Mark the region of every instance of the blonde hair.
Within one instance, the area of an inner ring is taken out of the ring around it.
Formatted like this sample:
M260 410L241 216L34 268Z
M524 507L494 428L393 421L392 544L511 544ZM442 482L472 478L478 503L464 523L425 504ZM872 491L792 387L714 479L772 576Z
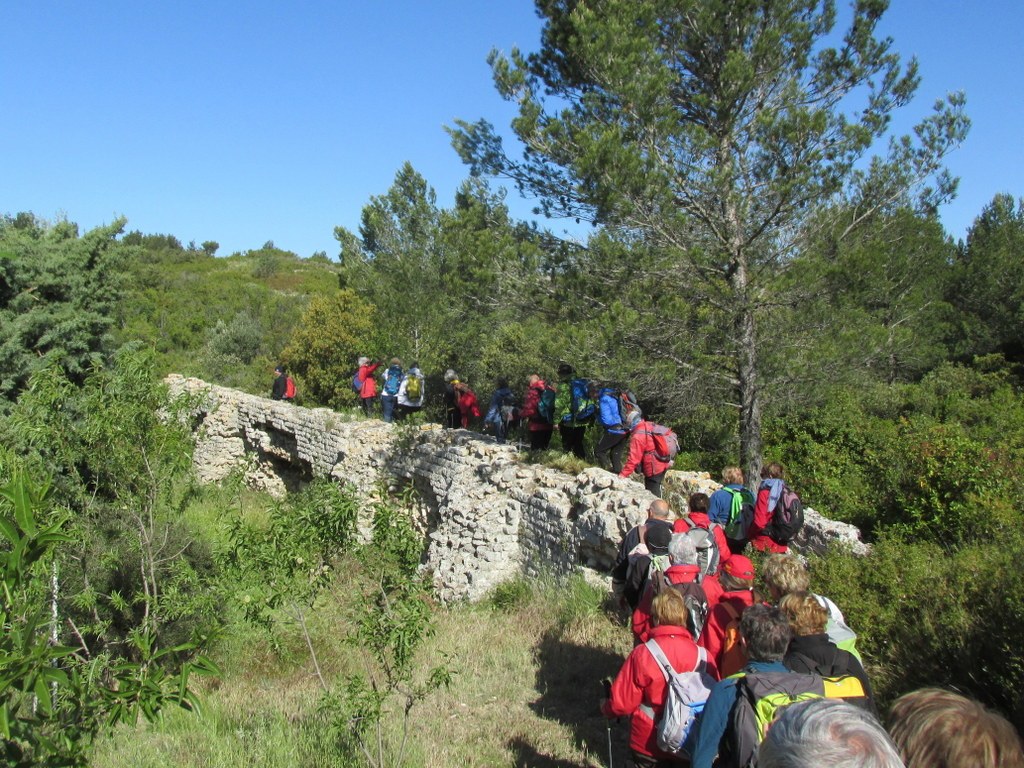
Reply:
M1024 764L1024 754L1019 736L1011 724L1000 715L988 710L978 702L947 690L935 688L926 688L903 695L893 705L888 716L887 727L903 758L907 768L1021 768Z
M683 597L676 589L668 588L656 595L652 601L651 612L653 623L657 626L674 626L687 627L689 614Z
M742 471L739 467L733 466L728 466L723 469L722 474L722 481L724 485L734 484L739 485L743 485L744 481L744 476Z
M787 617L795 635L802 636L819 634L824 633L828 618L828 611L820 605L814 595L805 591L791 592L784 596L779 604L779 608Z
M727 592L734 591L739 591L752 588L754 584L754 578L746 579L734 576L724 571L720 571L718 578L723 590Z
M797 555L776 553L768 556L761 566L761 573L768 587L777 589L781 595L785 595L796 592L807 591L810 583L809 574Z

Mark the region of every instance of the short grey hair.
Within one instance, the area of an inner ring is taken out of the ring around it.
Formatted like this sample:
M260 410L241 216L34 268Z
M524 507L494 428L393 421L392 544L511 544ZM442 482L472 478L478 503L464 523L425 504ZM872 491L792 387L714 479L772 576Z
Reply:
M684 533L674 533L671 538L668 548L668 553L669 559L672 565L697 565L698 560L696 547L692 540Z
M871 714L860 708L837 699L814 699L787 706L768 731L759 749L757 763L760 768L817 768L822 765L834 768L903 768L903 763L896 748L880 723Z

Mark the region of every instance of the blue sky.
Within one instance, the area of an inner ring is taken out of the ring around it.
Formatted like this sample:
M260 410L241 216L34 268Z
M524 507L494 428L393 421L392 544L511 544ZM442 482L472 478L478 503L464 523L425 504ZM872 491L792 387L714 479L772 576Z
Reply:
M442 126L483 117L506 128L513 111L495 92L485 58L491 49L537 48L540 25L530 0L452 0L372 2L186 0L182 2L10 0L4 5L0 49L4 109L0 118L0 213L32 212L48 220L62 215L88 229L126 215L129 230L175 235L184 242L218 241L221 255L258 247L269 240L304 257L321 250L336 257L335 225L357 229L360 212L371 196L386 192L400 166L408 160L437 191L439 205L447 208L466 173ZM904 130L950 90L965 90L973 126L967 142L947 162L960 180L960 197L940 212L948 233L960 238L995 192L1024 196L1024 5L1020 0L894 0L881 28L902 55L919 57L923 82L901 125ZM509 197L515 216L528 218L531 205Z

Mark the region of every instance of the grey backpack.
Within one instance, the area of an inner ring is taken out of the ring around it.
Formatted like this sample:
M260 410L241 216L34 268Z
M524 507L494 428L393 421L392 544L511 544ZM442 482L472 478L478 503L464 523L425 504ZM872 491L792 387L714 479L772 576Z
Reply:
M685 534L694 544L697 550L698 564L702 575L713 575L718 572L720 561L720 550L718 542L714 534L714 528L718 525L712 522L709 528L699 527L688 515L685 519L690 526L689 530Z
M715 681L706 671L706 650L698 646L698 660L694 671L680 673L676 672L655 639L647 640L646 645L665 677L667 685L665 703L661 715L656 721L657 744L659 749L670 754L678 754L704 707ZM649 716L654 712L648 708Z

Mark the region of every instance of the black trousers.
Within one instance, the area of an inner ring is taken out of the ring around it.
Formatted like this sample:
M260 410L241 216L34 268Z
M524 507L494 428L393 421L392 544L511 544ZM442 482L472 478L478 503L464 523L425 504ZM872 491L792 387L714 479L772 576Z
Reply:
M572 426L560 425L559 430L561 435L563 451L572 453L580 459L586 459L585 439L587 426Z
M607 469L609 457L611 470L614 474L619 474L622 469L622 456L627 445L628 433L618 434L606 431L602 437L596 448L595 457L598 464Z

